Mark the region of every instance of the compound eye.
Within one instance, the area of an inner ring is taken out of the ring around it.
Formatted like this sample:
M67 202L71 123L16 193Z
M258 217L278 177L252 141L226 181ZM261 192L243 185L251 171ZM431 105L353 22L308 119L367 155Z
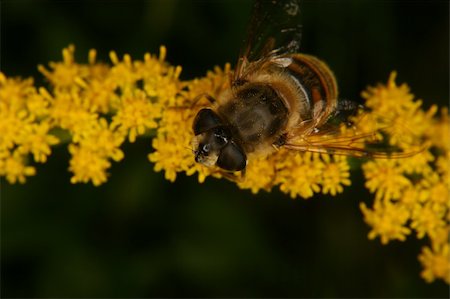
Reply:
M227 144L228 143L228 139L225 137L221 135L214 135L215 139L214 138L215 142L219 148L221 148Z
M199 110L194 120L193 125L194 135L198 135L212 129L222 125L222 121L216 113L210 109L206 108Z
M246 166L246 156L242 149L235 144L234 142L230 142L222 149L217 160L216 165L223 169L230 171L239 171L243 170Z
M229 140L230 132L223 126L222 126L214 129L214 143L219 147L217 148L222 148L227 144Z

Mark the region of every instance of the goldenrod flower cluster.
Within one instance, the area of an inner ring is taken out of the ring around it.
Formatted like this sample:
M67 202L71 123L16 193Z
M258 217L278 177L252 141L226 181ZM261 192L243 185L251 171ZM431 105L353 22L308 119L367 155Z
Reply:
M5 78L7 77L0 72L0 176L6 176L7 180L12 183L19 182L24 183L27 176L34 175L36 171L34 167L29 165L30 154L34 160L39 163L45 163L47 158L51 153L51 146L58 143L58 138L48 133L52 126L47 116L49 112L49 108L50 104L47 98L36 90L31 79L25 80Z
M71 155L68 168L72 174L71 183L90 182L97 186L106 182L112 161L120 161L125 156L120 146L125 142L135 142L138 137L151 137L152 149L148 156L156 171L163 171L167 180L174 181L179 173L190 175L197 174L200 183L209 176L231 178L240 188L249 189L254 193L276 187L293 198L310 198L316 193L336 195L351 184L349 162L345 156L287 150L282 148L267 156L250 156L244 179L195 163L192 151L192 122L198 110L209 104L202 94L216 95L229 86L230 65L208 72L205 77L188 81L179 80L181 67L174 67L165 62L166 49L161 47L159 56L145 54L143 60L132 60L129 54L120 59L114 51L110 53L111 63L97 62L95 49L89 52L87 64L75 63L73 45L63 50L63 59L59 62L51 62L48 67L39 66L39 70L49 82L49 88L35 87L31 79L9 78L0 73L0 176L4 176L10 183L23 182L36 172L32 161L43 164L51 153L51 147L59 143L68 143L68 150ZM355 129L365 132L380 132L378 139L388 135L388 146L398 148L406 152L418 152L410 158L369 160L363 166L367 188L376 195L372 208L362 202L361 207L366 221L372 228L368 238L380 237L383 245L392 240L404 240L414 230L419 238L429 238L430 246L424 248L419 258L424 268L422 275L428 282L438 278L450 283L450 270L448 237L450 216L449 201L449 160L450 156L448 111L444 110L436 118L437 108L433 106L427 112L421 108L421 102L414 99L406 85L396 86L394 73L386 84L370 88L362 94L371 111L355 116ZM424 150L416 140L431 144ZM363 138L354 142L364 142ZM346 128L342 128L344 137Z
M437 107L433 106L426 111L421 108L421 100L413 101L414 97L406 84L398 86L395 82L395 72L390 78L386 86L382 85L370 88L363 93L367 106L373 109L374 116L379 115L395 120L398 125L394 125L387 130L398 130L393 136L402 136L402 138L392 138L388 141L393 145L404 146L402 141L411 137L406 130L414 130L414 134L430 144L430 147L408 158L400 159L376 159L363 164L363 170L366 180L365 185L370 192L375 193L375 199L371 209L365 203L361 203L361 207L365 220L372 228L369 234L370 239L380 237L382 243L386 244L393 240L405 240L407 236L414 233L419 239L426 238L430 241L430 246L425 246L418 258L423 266L422 278L430 282L437 278L442 279L450 284L450 254L449 250L450 214L450 125L447 109L442 109L439 117L434 117L437 112Z
M126 139L133 143L139 135L145 134L148 130L157 128L163 107L173 101L179 90L179 83L178 79L181 69L164 63L165 50L162 46L159 58L146 54L143 60L132 62L130 55L125 55L121 61L114 52L109 53L112 65L97 62L95 49L89 52L87 65L74 62L74 46L63 49L63 60L59 62L51 62L48 68L39 65L39 70L50 83L50 89L33 87L33 80L11 79L0 73L0 175L5 176L10 183L25 182L25 176L35 175L35 168L30 165L31 154L35 162L43 163L51 152L51 146L70 137L69 151L71 155L69 169L73 175L70 182L91 182L95 185L99 185L107 181L107 171L111 165L111 161L120 161L125 156L120 147Z

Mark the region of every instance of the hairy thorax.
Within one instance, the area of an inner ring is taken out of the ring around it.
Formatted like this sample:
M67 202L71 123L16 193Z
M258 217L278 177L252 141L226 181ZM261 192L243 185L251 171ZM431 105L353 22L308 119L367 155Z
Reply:
M230 125L231 129L241 145L248 153L256 152L275 143L285 129L288 119L288 111L284 102L280 96L270 85L262 83L248 83L236 92L236 96L223 105L218 108L218 112Z

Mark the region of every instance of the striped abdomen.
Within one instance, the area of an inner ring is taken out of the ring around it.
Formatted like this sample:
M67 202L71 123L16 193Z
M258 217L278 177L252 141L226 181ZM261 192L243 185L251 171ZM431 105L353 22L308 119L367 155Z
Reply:
M293 61L287 68L289 73L299 86L305 96L299 108L300 118L303 120L315 119L319 125L326 121L331 112L335 110L337 103L338 90L336 81L332 72L326 64L313 56L302 54L293 54L291 57Z

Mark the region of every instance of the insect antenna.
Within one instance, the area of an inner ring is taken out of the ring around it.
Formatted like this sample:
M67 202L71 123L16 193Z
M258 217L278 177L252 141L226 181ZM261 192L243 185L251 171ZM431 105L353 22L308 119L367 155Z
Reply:
M184 148L189 150L190 152L194 152L195 151L192 147L186 146L184 146Z

